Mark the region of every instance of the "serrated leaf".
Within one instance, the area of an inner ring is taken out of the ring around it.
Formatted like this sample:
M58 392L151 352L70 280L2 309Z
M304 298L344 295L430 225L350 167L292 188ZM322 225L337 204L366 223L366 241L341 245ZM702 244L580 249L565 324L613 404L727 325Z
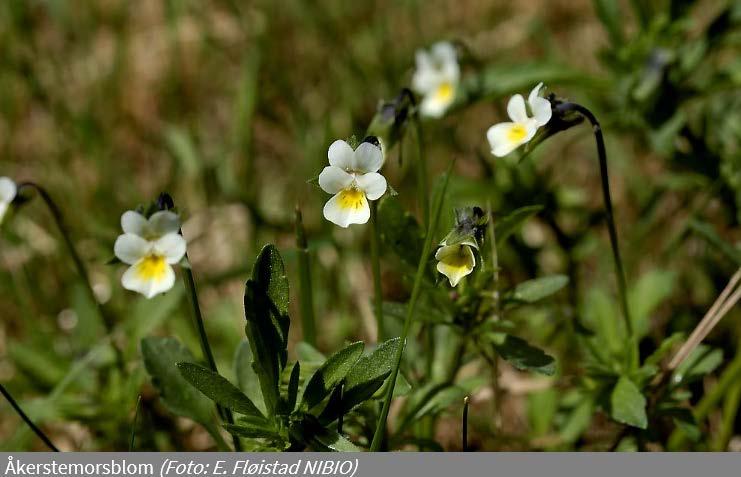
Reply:
M647 429L646 399L637 386L628 378L623 376L619 378L610 396L611 416L618 422L642 429Z
M222 440L214 423L215 412L214 403L193 387L178 371L177 363L195 361L194 355L177 340L169 337L149 337L141 340L141 349L145 367L152 378L153 383L160 393L162 401L170 412L176 415L189 418L201 424L216 438Z
M379 389L392 370L395 355L401 343L400 338L393 338L379 345L370 355L361 357L352 368L345 378L343 397L343 409L346 413L355 406L368 399Z
M520 283L509 293L505 297L506 300L528 303L534 303L557 292L567 285L569 280L567 276L563 275L553 275L542 277L525 281Z
M507 238L518 230L524 223L527 220L539 212L544 209L542 205L532 205L519 208L505 216L496 220L494 228L497 245L504 243Z
M206 396L218 404L237 413L258 418L264 419L263 415L251 400L236 387L225 378L214 372L197 364L182 362L177 365L182 376L192 385Z
M532 371L547 375L553 375L555 372L555 359L540 349L532 346L522 339L508 334L500 333L489 333L487 336L497 353L516 368L522 370Z
M330 394L334 387L340 383L358 360L362 354L364 345L362 342L356 342L337 352L328 358L326 362L318 369L315 372L307 382L302 399L302 404L306 409L310 409L319 403Z
M279 390L281 373L285 367L287 359L287 344L290 321L288 315L289 287L283 262L277 249L272 245L266 245L261 251L253 268L252 276L246 283L244 302L247 323L246 332L254 358L253 368L258 377L267 413L272 416L276 412L280 397Z
M266 413L265 405L262 396L259 379L252 366L253 360L252 350L247 340L243 340L238 346L235 352L234 361L234 371L236 376L239 389L246 394L259 410L264 414Z

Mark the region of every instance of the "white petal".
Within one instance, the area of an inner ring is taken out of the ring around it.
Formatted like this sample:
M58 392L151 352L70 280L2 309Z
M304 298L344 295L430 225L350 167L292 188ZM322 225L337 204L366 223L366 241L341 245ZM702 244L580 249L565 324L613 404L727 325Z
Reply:
M186 252L187 246L186 241L183 236L177 233L170 233L158 239L154 244L154 249L157 254L164 256L168 264L176 264L182 259Z
M151 243L139 236L131 233L126 233L118 237L114 245L114 253L117 258L123 262L130 265L137 263L137 262L148 254L151 248Z
M361 191L343 190L331 198L325 205L323 211L324 217L331 222L341 227L347 227L352 224L366 224L370 217L370 209L365 194Z
M487 130L487 137L493 154L498 157L505 156L521 145L529 141L533 136L537 130L537 126L533 120L530 120L525 123L517 123L507 122L494 125Z
M466 245L460 244L456 245L439 247L434 257L439 261L436 267L438 272L446 276L449 280L451 286L455 287L462 278L470 274L476 265L475 256L471 247Z
M436 61L443 64L448 63L457 63L457 54L454 45L449 42L443 41L434 44L431 48L432 56Z
M427 94L422 100L420 104L420 112L422 116L434 118L439 118L443 116L452 102L452 100L448 101L441 101L437 95L431 94Z
M170 211L157 211L148 219L149 227L149 232L152 236L155 239L171 233L176 233L180 231L180 219L178 215Z
M423 50L418 50L416 53L416 66L412 81L412 89L423 95L433 88L438 81L439 76L433 66L432 61L428 53Z
M543 82L540 82L532 89L528 97L528 102L532 105L533 100L538 97L539 97L540 90L543 86Z
M8 204L14 200L17 194L17 186L14 181L7 177L0 177L0 203L4 203Z
M362 142L355 151L355 166L354 170L361 173L377 172L383 164L383 154L380 147L379 147L367 142Z
M528 119L524 98L519 94L514 94L509 101L507 107L507 111L510 118L513 122L525 123Z
M328 156L329 164L345 170L352 170L355 168L354 157L354 152L351 146L346 142L342 140L335 140L330 146L328 150Z
M319 185L324 191L331 194L335 194L344 189L349 187L354 179L354 176L337 166L326 166L319 175Z
M122 277L122 286L126 289L140 293L146 297L151 298L172 288L175 282L175 275L171 266L165 263L162 268L156 276L152 276L147 273L145 262L143 260L129 267Z
M543 126L548 123L551 118L552 114L552 108L550 103L547 99L539 97L534 97L530 102L530 108L533 113L533 118L537 126Z
M387 186L387 181L381 174L374 172L356 176L356 181L358 188L364 192L368 200L377 200L386 192Z
M147 219L141 214L135 211L126 211L121 218L121 225L122 229L125 234L133 234L135 235L144 236L148 227Z

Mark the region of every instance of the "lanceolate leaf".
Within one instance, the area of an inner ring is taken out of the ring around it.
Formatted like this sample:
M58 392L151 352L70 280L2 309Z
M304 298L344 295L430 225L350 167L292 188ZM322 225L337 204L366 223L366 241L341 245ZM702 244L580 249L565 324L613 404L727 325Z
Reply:
M293 411L296 405L297 400L299 383L300 373L300 364L297 360L291 372L288 388L287 411L289 413Z
M525 281L519 284L504 298L509 300L527 303L534 303L555 293L567 285L569 280L567 276L563 275L552 275Z
M400 344L400 338L394 338L379 345L375 351L369 355L361 357L352 368L345 378L342 404L343 412L347 412L357 405L370 398L382 385L391 372L395 354Z
M361 356L364 346L362 342L356 342L339 351L328 358L326 362L312 375L306 385L302 399L302 403L307 409L311 409L329 395L333 388L341 382Z
M177 366L179 362L195 361L193 355L178 340L168 337L149 337L141 340L141 348L145 367L152 378L153 383L160 393L164 404L174 414L192 419L205 427L218 441L222 440L214 421L215 411L214 403L188 383L179 372Z
M290 321L288 315L289 290L283 262L277 249L272 245L267 245L261 251L254 266L251 279L247 280L244 301L247 322L246 331L254 359L253 368L259 379L266 410L269 415L274 415L278 407L280 378L287 361L287 342Z
M616 421L643 429L647 428L646 400L638 387L628 378L623 376L618 381L610 396L611 411L611 415Z
M507 238L521 227L525 221L539 212L543 209L543 205L533 205L520 208L501 218L495 220L495 235L497 244L503 243Z
M209 398L224 407L238 413L259 418L264 418L260 411L250 399L226 379L211 370L195 364L186 362L182 362L177 365L182 376L191 384Z
M502 333L490 333L487 337L492 344L498 354L516 368L522 370L527 370L536 372L547 375L553 375L555 371L555 359L540 349L532 346L522 339L514 336Z

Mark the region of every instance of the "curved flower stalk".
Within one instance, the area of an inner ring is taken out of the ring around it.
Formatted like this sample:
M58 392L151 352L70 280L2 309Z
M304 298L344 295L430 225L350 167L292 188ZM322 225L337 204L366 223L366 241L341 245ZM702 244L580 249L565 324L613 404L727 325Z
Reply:
M186 241L179 232L181 223L177 214L169 211L160 211L155 213L148 219L138 212L128 211L122 215L121 224L124 233L117 238L114 247L114 252L117 258L130 266L122 277L123 288L140 293L149 299L170 290L175 282L175 275L172 265L177 264L186 254Z
M17 185L13 180L7 177L0 177L0 224L2 221L4 216L17 194Z
M498 157L504 157L520 146L528 142L532 139L539 128L547 124L552 116L551 103L545 98L538 96L544 83L539 83L529 94L527 104L533 116L529 116L524 98L519 94L513 95L507 106L507 111L511 121L497 124L490 127L486 134L493 154Z
M354 150L346 141L338 140L330 145L328 152L329 166L325 167L319 176L319 185L327 193L334 194L325 205L323 211L324 217L331 222L341 227L347 227L352 224L366 224L370 218L371 213L368 201L378 200L387 191L387 183L385 178L378 172L383 164L384 160L381 147L368 141L362 143Z
M456 97L460 78L460 70L456 50L453 44L446 42L438 42L431 47L430 51L420 50L416 51L416 68L412 80L412 86L414 90L423 96L419 109L422 116L437 118L442 117L453 103Z

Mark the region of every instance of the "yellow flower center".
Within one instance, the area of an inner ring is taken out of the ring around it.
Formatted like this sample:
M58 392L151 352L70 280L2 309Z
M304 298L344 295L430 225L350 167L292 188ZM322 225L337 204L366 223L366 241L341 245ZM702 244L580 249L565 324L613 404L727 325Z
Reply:
M363 207L365 199L364 193L360 190L356 188L349 189L345 189L340 192L338 201L341 208L346 209L351 209L355 210L360 209Z
M451 268L458 270L466 270L471 268L470 256L467 251L464 245L460 245L456 252L446 256L441 260L444 264Z
M160 281L165 277L166 271L166 262L164 257L162 256L152 254L145 257L137 264L136 272L138 277L142 280L147 281Z
M435 92L435 97L438 101L445 102L452 100L454 93L454 87L450 82L446 82L439 85Z
M510 128L507 132L507 137L509 141L514 142L521 142L527 135L527 129L523 124L516 123L510 127Z

